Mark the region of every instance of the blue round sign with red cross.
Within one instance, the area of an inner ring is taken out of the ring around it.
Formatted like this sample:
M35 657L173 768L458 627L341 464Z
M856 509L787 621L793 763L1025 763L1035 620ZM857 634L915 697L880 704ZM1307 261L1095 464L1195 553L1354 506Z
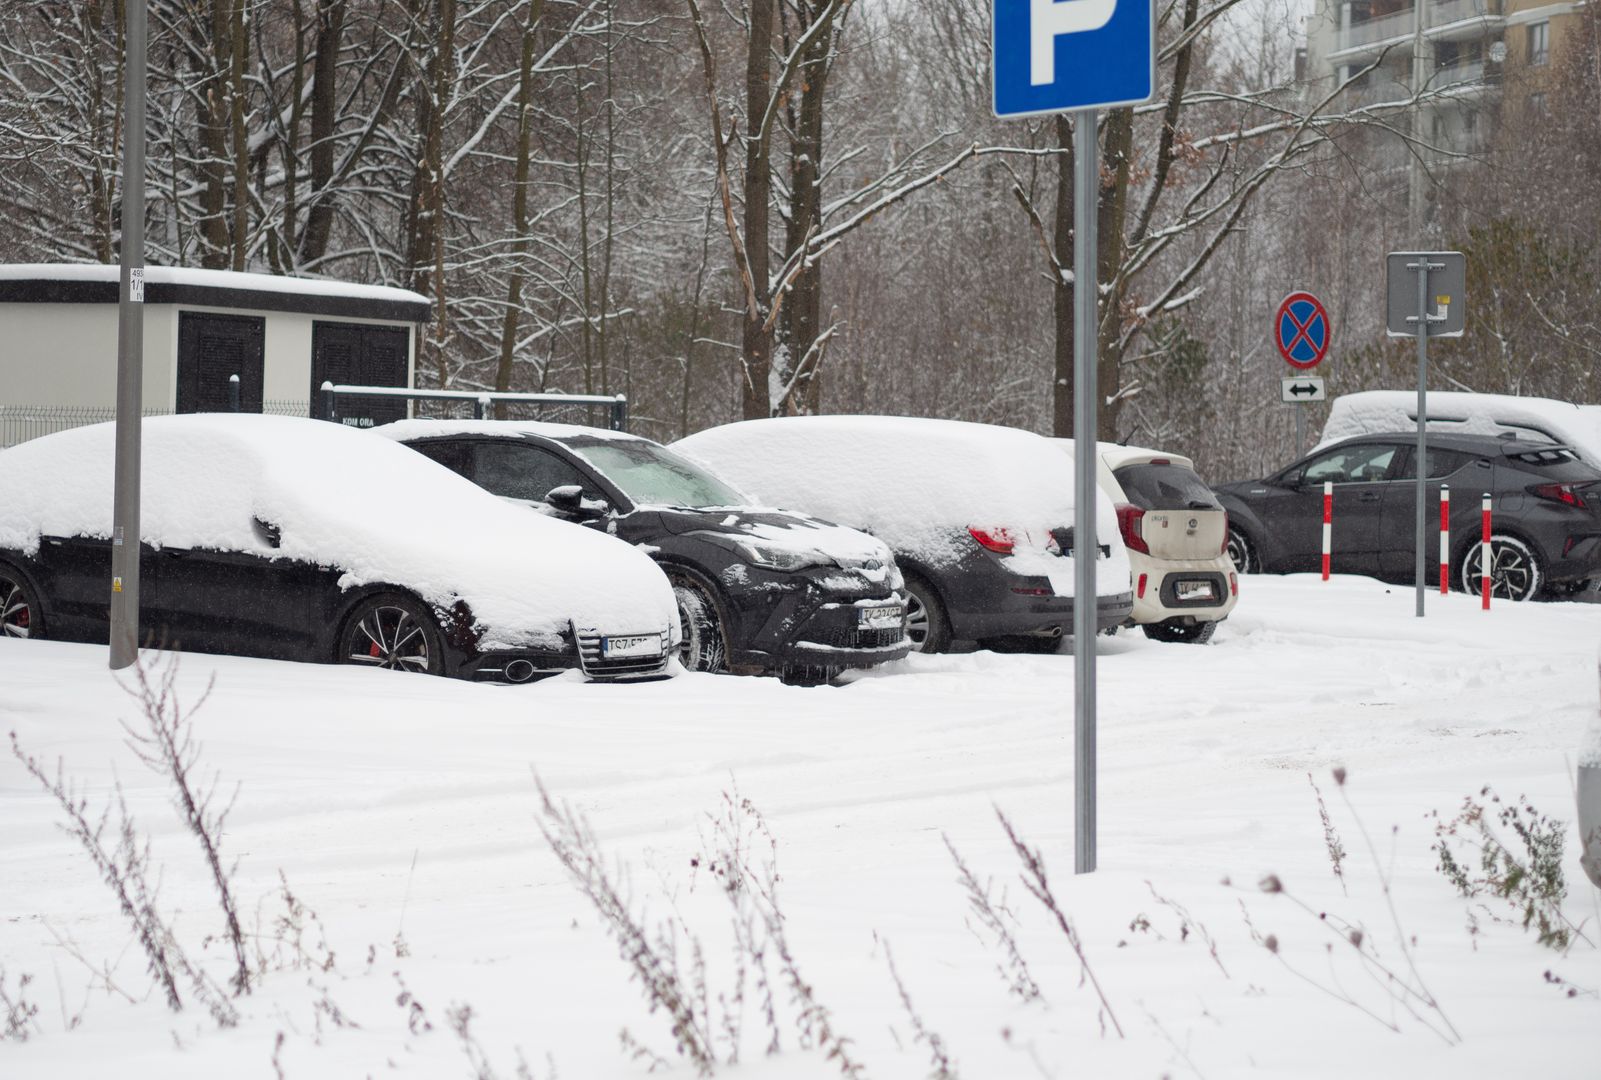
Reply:
M1325 307L1317 298L1308 292L1298 291L1290 294L1281 303L1275 317L1275 342L1283 358L1293 367L1299 370L1308 370L1314 367L1325 357L1331 341L1332 329Z

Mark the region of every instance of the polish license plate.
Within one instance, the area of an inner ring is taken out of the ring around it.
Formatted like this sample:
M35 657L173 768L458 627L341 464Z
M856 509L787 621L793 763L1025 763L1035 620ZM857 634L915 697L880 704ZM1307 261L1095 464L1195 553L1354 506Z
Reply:
M858 609L858 628L866 630L889 629L898 628L903 624L905 612L901 604Z
M1176 598L1180 601L1214 600L1215 596L1213 583L1209 581L1178 581L1176 585Z
M660 655L662 651L661 634L649 634L647 635L619 636L603 637L601 644L602 657L616 658Z

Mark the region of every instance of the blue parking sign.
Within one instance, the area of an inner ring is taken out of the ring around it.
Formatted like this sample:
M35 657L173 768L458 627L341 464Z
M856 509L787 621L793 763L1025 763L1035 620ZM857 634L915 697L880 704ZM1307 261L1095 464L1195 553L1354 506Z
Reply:
M994 0L992 21L994 113L1002 118L1140 103L1152 98L1155 83L1154 0Z

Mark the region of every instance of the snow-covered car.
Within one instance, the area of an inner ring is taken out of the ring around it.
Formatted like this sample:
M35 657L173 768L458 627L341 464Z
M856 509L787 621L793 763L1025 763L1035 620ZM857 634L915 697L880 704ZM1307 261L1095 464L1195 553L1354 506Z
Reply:
M909 650L900 575L888 546L871 536L800 514L761 508L707 470L650 440L630 434L588 427L515 421L407 420L374 429L375 433L396 439L501 497L572 522L605 530L651 554L672 582L685 635L680 657L687 669L775 674L796 682L823 682L849 668L863 668L903 657Z
M627 543L521 511L402 446L359 430L307 419L258 415L194 414L148 419L142 427L141 631L171 648L319 662L337 662L513 682L576 666L595 679L661 676L678 647L679 625L671 587L653 561ZM107 640L111 572L114 425L103 424L51 434L0 452L0 589L7 635L98 642Z
M1569 446L1585 463L1601 469L1601 405L1578 404L1552 399L1454 391L1430 391L1428 398L1428 429L1445 433L1517 437L1525 441L1554 443ZM1376 390L1341 395L1332 401L1319 448L1353 436L1415 430L1417 418L1417 392Z
M891 547L904 575L909 598L908 633L918 651L942 651L954 640L971 640L993 647L1047 650L1072 629L1074 602L1072 486L1060 484L1060 452L1043 436L1011 428L935 419L867 416L826 416L745 421L699 432L673 444L673 449L717 472L765 503L810 514L872 533ZM1100 494L1096 543L1097 627L1102 630L1121 624L1133 610L1129 566L1109 500Z
M1210 640L1217 626L1235 607L1238 595L1238 572L1227 554L1228 516L1219 499L1195 472L1192 459L1171 453L1104 442L1098 444L1097 483L1113 502L1119 529L1130 559L1134 597L1131 621L1153 640L1201 644ZM1075 452L1072 439L1053 440L1071 461Z

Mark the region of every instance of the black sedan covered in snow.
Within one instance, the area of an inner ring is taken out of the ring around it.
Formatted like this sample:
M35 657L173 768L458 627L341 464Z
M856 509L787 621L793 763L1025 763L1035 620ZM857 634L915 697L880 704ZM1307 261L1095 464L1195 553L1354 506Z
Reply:
M1563 446L1504 437L1431 433L1428 440L1426 572L1437 583L1440 487L1450 486L1450 564L1454 587L1477 592L1481 579L1482 495L1492 495L1491 575L1493 595L1515 600L1567 595L1601 573L1601 474ZM1409 583L1414 573L1416 465L1414 432L1358 436L1324 446L1264 479L1220 485L1215 490L1229 514L1230 554L1242 573L1316 571L1321 565L1324 482L1333 483L1331 570Z
M141 540L141 631L154 643L187 650L358 665L515 682L575 666L594 679L660 675L679 644L673 593L656 565L628 544L517 511L435 464L370 433L313 420L257 415L193 414L146 420L143 432ZM113 425L105 424L51 434L0 452L0 602L5 636L105 642L111 593Z
M645 438L601 429L525 422L411 420L375 428L503 497L563 519L609 532L651 554L673 584L684 633L681 660L691 670L775 673L797 682L824 682L845 669L867 667L905 656L912 648L905 631L906 605L900 574L889 548L874 537L799 514L759 508L703 468Z

